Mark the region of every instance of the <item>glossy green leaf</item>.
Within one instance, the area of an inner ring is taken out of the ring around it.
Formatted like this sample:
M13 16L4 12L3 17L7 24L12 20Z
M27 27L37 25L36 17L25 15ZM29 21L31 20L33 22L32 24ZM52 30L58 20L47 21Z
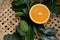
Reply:
M19 35L16 33L12 33L14 34L8 34L4 36L4 40L21 40Z
M26 31L25 40L33 40L34 39L33 35L33 31L30 29L27 33Z
M16 15L19 16L23 16L26 15L22 12L16 12Z
M52 28L47 28L44 33L44 34L49 35L54 35L58 32L54 29Z
M14 2L14 5L19 6L19 5L24 3L24 0L14 0L13 4Z
M58 40L57 37L53 36L49 36L43 35L41 36L41 40Z
M39 27L40 31L45 32L45 29L44 28L40 28Z
M20 25L18 25L16 29L17 29L17 31L21 36L25 36L25 32L24 32L20 29Z
M9 34L8 34L4 36L4 40L9 40L10 36Z
M39 33L37 32L37 28L35 27L33 27L33 30L35 34Z
M53 40L58 40L57 37L51 36L49 36L48 39Z
M28 9L26 8L24 8L23 11L27 16L28 13Z
M29 27L26 21L22 20L20 22L20 29L25 32L27 32L29 29Z
M41 40L50 40L44 35L42 35L41 38Z

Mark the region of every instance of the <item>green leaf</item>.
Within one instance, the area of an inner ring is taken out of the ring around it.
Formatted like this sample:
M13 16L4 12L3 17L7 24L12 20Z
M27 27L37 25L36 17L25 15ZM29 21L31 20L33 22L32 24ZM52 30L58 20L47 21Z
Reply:
M8 34L4 36L4 40L9 40L10 36L9 34Z
M27 33L26 31L25 40L33 40L34 39L33 35L33 31L29 28L30 29Z
M17 31L21 36L25 36L25 32L24 32L20 29L20 25L17 26Z
M37 30L39 33L43 33L45 30L44 26L43 25L43 24L38 25L37 23Z
M41 40L50 40L44 35L42 35L41 38Z
M51 36L49 36L48 39L53 40L58 40L57 37Z
M18 34L16 33L12 33L14 34L8 34L4 36L4 40L21 40Z
M60 12L60 6L55 6L53 13L54 12L57 16Z
M60 6L55 6L53 10L51 10L51 12L52 16L56 16L56 15L60 14Z
M26 21L22 20L20 22L20 29L25 32L27 32L29 29L29 27Z
M26 8L24 8L23 11L27 16L28 13L28 9Z
M26 15L22 12L16 12L16 15L19 16L23 16Z
M44 34L49 35L54 35L58 32L56 30L51 28L47 28L44 33Z
M36 4L41 2L39 1L41 0L34 0L34 1Z
M43 35L41 36L41 40L58 40L57 37L53 36L49 36Z
M37 31L37 29L34 25L33 30L35 33L35 34L39 33Z
M13 4L17 6L19 6L19 5L24 3L24 0L14 0Z
M40 28L39 27L40 31L45 32L45 29L44 28Z

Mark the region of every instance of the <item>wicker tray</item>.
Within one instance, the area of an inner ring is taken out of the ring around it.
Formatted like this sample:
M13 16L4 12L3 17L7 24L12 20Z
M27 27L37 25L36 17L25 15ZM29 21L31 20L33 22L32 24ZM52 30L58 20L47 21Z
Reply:
M0 40L3 40L4 35L9 34L13 34L11 33L15 32L16 26L18 25L19 21L19 17L16 16L14 11L13 11L11 7L13 6L11 4L13 0L4 0L3 3L2 5L1 3L0 10Z

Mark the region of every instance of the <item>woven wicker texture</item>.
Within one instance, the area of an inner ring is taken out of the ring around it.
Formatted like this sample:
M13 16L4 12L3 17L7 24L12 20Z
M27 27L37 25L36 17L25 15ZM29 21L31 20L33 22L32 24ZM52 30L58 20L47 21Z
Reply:
M0 40L3 40L4 35L7 34L12 34L14 31L15 33L16 27L20 21L19 20L20 18L16 16L14 11L13 11L11 7L13 6L11 4L12 0L4 0L4 1L0 9Z
M45 28L51 27L52 28L56 29L58 31L56 35L59 40L60 40L60 15L52 17L51 17L49 21L48 22L44 24Z

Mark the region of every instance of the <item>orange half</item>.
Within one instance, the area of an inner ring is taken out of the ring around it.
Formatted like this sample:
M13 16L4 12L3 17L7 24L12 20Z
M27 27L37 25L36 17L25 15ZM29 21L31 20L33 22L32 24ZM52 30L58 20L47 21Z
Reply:
M50 12L47 6L46 6L42 4L36 4L32 6L29 12L30 19L35 23L40 24L46 23L48 20L50 16Z

